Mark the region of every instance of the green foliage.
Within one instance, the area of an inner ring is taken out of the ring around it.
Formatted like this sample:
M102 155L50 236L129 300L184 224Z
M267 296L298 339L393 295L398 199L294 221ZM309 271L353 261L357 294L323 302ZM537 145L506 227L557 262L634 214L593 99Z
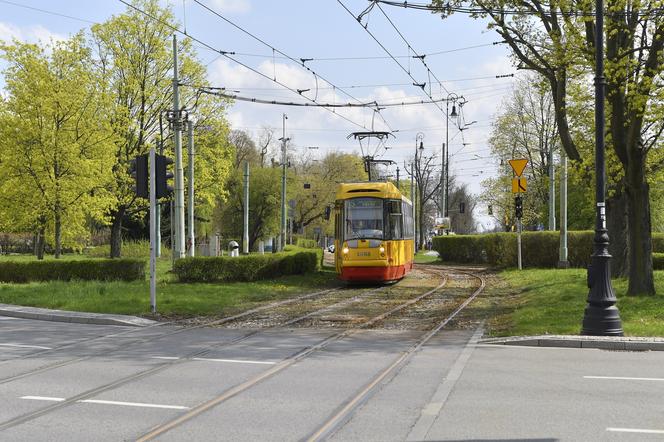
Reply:
M653 269L656 270L664 270L664 253L653 253Z
M106 91L104 79L95 71L92 56L80 34L65 41L42 46L17 42L0 47L6 66L4 73L6 97L0 111L0 174L3 178L0 184L0 231L41 231L51 241L55 241L57 254L61 246L80 246L88 234L85 225L90 220L103 221L110 201L106 188L111 179L114 137L109 111L111 98Z
M123 257L128 258L135 258L150 259L150 246L149 241L127 241L122 244ZM84 254L90 257L97 258L104 258L109 256L110 252L110 245L100 245L102 246L92 247L84 250ZM161 257L170 257L170 250L162 244L161 251Z
M296 245L298 247L309 249L314 249L318 248L318 244L314 239L297 238Z
M117 280L128 281L143 280L145 276L146 261L142 259L91 259L89 260L59 260L37 261L0 261L0 282L25 283L31 281L48 281L59 280L63 281L78 280L97 280L108 281Z
M494 233L479 235L454 235L437 237L433 238L433 247L439 254L442 260L462 263L485 264L500 267L512 267L517 265L517 233ZM556 267L559 259L559 232L522 232L522 262L524 267ZM592 251L593 232L589 231L568 232L568 260L571 267L587 267Z
M174 273L180 282L216 282L253 281L286 275L301 274L316 271L318 264L318 254L314 252L297 252L293 253L285 253L258 255L252 255L236 257L196 257L177 260L173 268Z
M654 253L664 253L664 233L653 233L652 236L652 249Z

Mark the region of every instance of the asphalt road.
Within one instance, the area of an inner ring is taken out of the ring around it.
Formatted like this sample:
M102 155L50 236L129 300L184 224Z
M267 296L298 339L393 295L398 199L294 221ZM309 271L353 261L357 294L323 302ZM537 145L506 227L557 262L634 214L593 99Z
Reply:
M252 330L203 328L183 331L169 326L138 328L45 322L0 317L0 440L60 441L97 440L132 440L251 379L276 368L281 361L335 333L331 330L292 329ZM452 330L444 330L417 353L401 371L383 380L374 394L356 408L351 418L334 428L331 440L383 441L418 440L531 440L544 441L663 440L664 432L664 352L614 352L597 350L468 345L476 329ZM345 337L202 412L160 436L158 440L302 440L310 436L418 338L418 332L367 330Z

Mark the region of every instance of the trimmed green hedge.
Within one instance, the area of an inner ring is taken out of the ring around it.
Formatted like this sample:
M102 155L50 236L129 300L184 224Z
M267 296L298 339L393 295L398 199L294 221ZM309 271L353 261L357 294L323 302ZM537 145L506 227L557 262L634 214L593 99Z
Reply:
M271 278L285 275L300 274L315 271L318 265L317 253L312 251L285 253L231 257L194 257L184 258L176 261L172 270L179 282L217 282L252 281Z
M501 267L512 267L517 265L517 233L494 233L479 235L455 235L435 237L433 241L433 246L443 261L447 261L463 263L486 264ZM524 267L556 267L559 259L559 232L539 231L541 232L522 232L522 255ZM568 260L571 267L587 267L592 251L593 231L576 231L568 233Z
M664 253L653 253L653 269L656 270L664 270Z
M316 241L312 239L298 238L296 241L296 246L298 247L310 249L314 249L319 247Z
M486 264L499 267L515 267L517 263L517 233L494 233L475 235L454 235L437 237L433 238L433 246L443 261L478 264ZM522 255L524 267L552 268L557 266L559 257L559 232L542 231L532 232L527 232L522 233ZM569 231L568 236L568 261L571 267L585 268L589 265L593 247L594 231ZM658 253L653 253L653 264L655 270L664 270L664 238L664 234L658 233L653 233L653 251Z
M108 281L113 280L132 281L145 279L146 261L141 259L130 259L106 259L72 260L22 261L0 261L0 282L24 283L32 281L68 280L101 280Z
M652 241L653 253L664 253L664 233L652 233Z

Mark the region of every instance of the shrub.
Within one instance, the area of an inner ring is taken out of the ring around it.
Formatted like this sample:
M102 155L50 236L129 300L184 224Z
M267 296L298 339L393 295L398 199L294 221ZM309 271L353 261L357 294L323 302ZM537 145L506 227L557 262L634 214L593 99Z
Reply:
M656 270L664 270L664 253L653 253L653 269Z
M132 281L145 279L146 261L141 259L92 259L88 260L59 260L37 261L0 261L0 282L26 283L30 281L69 280L103 280L108 281L113 280Z
M315 271L318 264L317 253L310 251L293 252L259 255L252 255L236 257L191 257L178 260L174 263L173 271L180 282L215 282L252 281L271 278L284 275L299 274Z
M317 242L316 241L312 239L298 238L296 242L296 246L298 247L310 249L318 248L319 247Z
M512 267L517 265L517 233L493 233L478 235L455 235L435 237L433 243L442 260L462 263L485 264L500 267ZM526 231L522 235L522 262L524 267L556 267L559 259L559 233L547 231L533 232ZM592 250L593 231L577 231L568 233L568 261L572 267L587 267Z
M653 233L652 236L652 241L653 253L664 253L664 233L658 233Z

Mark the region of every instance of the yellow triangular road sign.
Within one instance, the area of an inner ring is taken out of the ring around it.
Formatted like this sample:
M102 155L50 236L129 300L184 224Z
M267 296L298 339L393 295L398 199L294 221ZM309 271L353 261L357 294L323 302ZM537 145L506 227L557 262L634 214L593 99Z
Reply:
M516 176L519 177L521 176L529 160L525 159L513 159L508 161L513 170Z

